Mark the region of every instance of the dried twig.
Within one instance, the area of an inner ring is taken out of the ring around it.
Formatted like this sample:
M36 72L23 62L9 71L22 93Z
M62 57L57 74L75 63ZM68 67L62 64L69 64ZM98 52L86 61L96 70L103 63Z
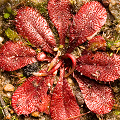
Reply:
M0 93L0 102L3 109L2 110L3 114L5 119L10 119L11 117L10 113L8 111L8 107L6 107L4 100L3 101L2 97Z

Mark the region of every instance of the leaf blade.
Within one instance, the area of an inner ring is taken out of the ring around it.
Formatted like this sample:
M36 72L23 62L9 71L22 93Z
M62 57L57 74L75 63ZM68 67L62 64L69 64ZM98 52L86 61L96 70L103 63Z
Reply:
M54 120L63 120L67 119L71 117L78 116L80 116L80 112L79 107L77 104L76 100L70 87L67 81L67 79L63 79L64 73L62 72L65 72L61 70L60 77L60 78L56 86L55 86L51 100L51 104L50 108L51 118ZM77 120L81 120L78 118L74 119Z
M95 34L96 36L96 34L105 23L106 22L107 14L106 10L99 2L95 1L90 1L92 2L89 2L82 6L80 10L78 12L73 18L73 22L71 27L70 28L70 49L69 47L68 52L70 52L76 47L83 43L88 39L89 41Z
M24 7L26 8L20 8L17 13L16 18L16 27L18 32L25 38L27 37L28 40L37 47L41 47L44 51L51 53L53 53L53 49L56 45L56 40L55 42L54 36L45 19L39 14L37 10L33 10L35 9L28 7Z
M120 72L120 56L115 54L114 54L111 56L110 57L107 53L103 52L96 52L96 53L97 54L89 53L78 58L77 61L78 61L76 66L76 70L80 72L84 75L91 78L92 79L98 80L100 81L104 81L108 82L109 81L113 81L119 78Z
M29 64L33 63L37 61L35 58L36 52L32 49L27 46L22 45L22 43L18 42L19 43L15 43L11 41L7 41L0 49L0 68L7 71L13 71L21 68Z
M68 0L60 0L62 1L56 0L49 0L48 5L48 9L49 15L52 21L57 29L57 30L59 34L60 39L60 43L61 45L65 45L65 38L67 34L68 28L71 23L70 18L71 20L72 16L70 12L70 1Z
M27 115L35 111L45 112L45 113L49 114L49 110L50 100L51 97L50 94L47 94L48 88L48 84L52 85L53 83L54 76L52 75L51 75L47 77L41 77L33 76L27 79L27 81L17 88L17 89L14 93L12 97L12 106L17 114L19 115L22 114Z
M114 102L114 97L112 89L111 89L107 86L99 84L95 81L91 81L91 80L82 76L80 76L74 75L74 77L77 81L81 90L82 93L85 100L85 102L88 108L93 112L97 114L104 114L109 113L112 109L113 105L115 101Z

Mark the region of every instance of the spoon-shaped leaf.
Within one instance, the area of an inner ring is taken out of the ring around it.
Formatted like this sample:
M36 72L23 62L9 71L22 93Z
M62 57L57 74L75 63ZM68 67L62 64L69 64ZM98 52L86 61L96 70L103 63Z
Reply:
M33 63L37 61L35 58L36 52L31 48L27 46L23 45L21 44L23 43L18 42L20 43L15 43L11 41L9 41L5 43L0 49L0 68L7 71L13 71L21 68L29 64Z
M89 53L78 58L77 61L76 70L80 72L84 75L93 79L107 82L109 81L113 81L119 78L120 72L120 56L115 54L114 54L111 56L108 54L104 52L97 52L96 54L90 53Z
M78 46L83 43L88 39L89 40L96 34L105 23L106 22L107 14L106 10L100 3L96 1L91 1L93 2L89 2L82 6L80 10L78 12L73 18L73 23L71 27L70 28L70 49L69 47L68 52L70 52L77 46Z
M34 8L27 7L23 7L25 8L20 8L17 13L16 20L16 27L18 32L25 38L26 38L33 44L37 47L41 47L44 51L51 53L53 53L53 47L57 46L56 45L56 42L54 38L54 36L46 21L40 14L37 10L32 9Z
M97 114L105 114L111 111L114 103L114 96L112 91L113 90L108 87L109 86L102 85L100 84L95 81L91 81L90 79L80 76L75 75L74 77L77 81L81 90L82 93L85 100L85 102L88 108L93 112Z
M49 0L48 5L48 9L49 15L51 19L58 31L60 39L60 44L64 45L65 43L65 39L68 29L68 28L71 23L72 14L70 12L70 1L68 0Z
M64 70L65 69L61 68L60 73L60 78L57 84L54 89L51 100L51 104L50 108L51 118L54 120L63 120L76 116L80 116L80 112L79 107L77 104L75 97L73 94L72 90L69 85L67 81L67 79L63 79L64 74ZM75 118L77 119L73 119L76 120L80 120L79 118Z
M19 115L22 114L27 115L35 111L37 111L44 112L48 114L49 112L50 98L50 94L47 94L48 90L49 87L52 86L54 77L55 76L51 75L46 77L41 77L33 76L27 79L27 81L25 82L19 87L17 89L14 93L12 97L12 106L17 114Z

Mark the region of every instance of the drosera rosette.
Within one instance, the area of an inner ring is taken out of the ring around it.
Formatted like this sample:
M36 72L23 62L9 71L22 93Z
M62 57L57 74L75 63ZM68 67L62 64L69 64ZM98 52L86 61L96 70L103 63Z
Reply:
M104 52L96 51L100 48L105 48L105 40L101 36L93 38L105 23L107 17L107 13L105 9L99 2L95 1L89 2L83 5L80 9L76 15L71 14L71 4L69 0L48 0L48 10L49 16L58 31L60 42L60 46L63 45L64 54L61 54L60 50L54 51L56 46L56 41L54 35L45 19L41 16L39 12L31 7L25 6L18 9L15 21L16 28L18 33L29 40L33 44L38 48L42 48L42 52L38 53L30 47L19 42L15 42L9 41L4 44L0 49L0 68L7 71L13 71L21 68L29 64L39 61L39 62L46 61L51 64L49 67L39 71L40 72L33 72L33 75L26 80L22 85L17 88L12 97L12 106L15 111L18 115L22 114L27 115L35 111L44 112L49 115L50 115L53 120L66 120L71 119L80 120L80 110L75 97L71 88L67 80L70 75L75 78L78 83L84 98L86 105L89 109L91 111L97 114L104 114L109 113L112 109L114 102L114 97L112 89L105 85L101 84L96 81L102 81L106 82L113 81L119 78L120 72L120 56L115 54L111 56L106 52L106 49L104 49ZM71 53L75 48L91 38L92 40L88 46L91 46L92 43L95 43L95 52L93 53L87 48L87 53L83 52L82 56L76 59ZM60 77L54 89L52 88L54 79L57 71L60 71ZM66 50L65 43L65 38L69 32L69 46ZM52 57L48 56L44 52L50 53ZM104 42L102 44L100 39Z

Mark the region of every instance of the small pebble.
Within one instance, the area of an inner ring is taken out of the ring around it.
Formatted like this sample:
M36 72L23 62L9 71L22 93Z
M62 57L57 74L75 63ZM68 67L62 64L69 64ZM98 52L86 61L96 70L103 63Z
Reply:
M3 89L5 90L3 91L6 91L10 92L14 91L14 86L11 84L6 84Z
M68 82L71 87L71 88L75 87L75 85L72 79L70 78L67 79Z
M119 115L116 117L120 119L120 115Z
M30 114L34 117L40 117L40 112L36 111Z
M10 92L6 92L8 93L6 94L8 98L11 98L12 96Z
M114 5L116 4L116 0L110 0L110 2L113 6Z
M0 43L1 45L4 39L3 37L0 37Z
M11 119L11 115L10 114L6 116L5 119L7 120Z
M58 48L54 48L54 51L58 51L60 49Z

